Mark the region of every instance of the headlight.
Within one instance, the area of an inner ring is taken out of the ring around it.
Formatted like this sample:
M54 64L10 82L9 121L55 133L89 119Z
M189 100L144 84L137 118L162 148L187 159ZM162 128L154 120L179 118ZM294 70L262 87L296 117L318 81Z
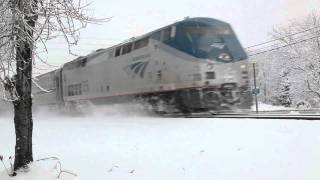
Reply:
M226 53L223 53L219 55L219 59L226 61L231 61L232 59L230 55Z
M245 65L241 65L241 67L240 65L241 69L246 69L248 67Z

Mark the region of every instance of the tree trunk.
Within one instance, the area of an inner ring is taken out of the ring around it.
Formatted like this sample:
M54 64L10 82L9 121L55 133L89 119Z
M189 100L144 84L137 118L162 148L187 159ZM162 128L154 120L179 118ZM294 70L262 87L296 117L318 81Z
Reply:
M32 99L31 95L32 81L32 72L33 40L32 42L33 30L37 17L35 13L37 6L37 0L30 0L32 3L32 7L28 1L28 0L18 0L14 6L15 8L24 13L24 20L16 20L16 31L18 34L16 37L16 65L15 86L19 99L13 102L14 106L14 118L16 137L15 156L14 167L14 171L18 170L21 168L27 168L28 164L33 161L32 142L33 121L32 118Z
M17 73L15 81L16 89L19 96L19 99L14 102L14 119L16 134L15 158L14 165L14 169L15 171L21 168L25 168L29 163L33 161L32 146L32 132L33 128L32 113L32 104L31 91L32 83L31 79L32 75L32 61L31 56L32 54L29 43L21 43L22 47L17 47Z

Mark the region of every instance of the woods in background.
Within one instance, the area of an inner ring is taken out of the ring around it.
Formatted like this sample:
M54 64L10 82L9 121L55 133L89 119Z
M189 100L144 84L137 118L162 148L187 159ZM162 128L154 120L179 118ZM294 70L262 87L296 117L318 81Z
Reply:
M289 107L297 107L301 106L308 107L320 107L320 32L320 14L313 13L308 16L300 20L291 21L287 26L279 27L274 28L270 34L274 40L271 46L266 46L262 48L254 50L256 54L250 59L257 62L259 68L258 75L258 80L261 91L258 99L263 102L275 105L279 105Z

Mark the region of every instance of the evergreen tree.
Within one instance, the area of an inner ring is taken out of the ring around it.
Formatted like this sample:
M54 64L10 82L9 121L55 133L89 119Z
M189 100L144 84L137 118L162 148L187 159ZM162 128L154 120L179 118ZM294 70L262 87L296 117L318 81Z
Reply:
M279 86L278 91L278 98L277 98L280 105L287 107L290 107L292 105L292 101L290 95L290 88L291 84L289 80L289 72L287 71L285 71L281 73L280 77L281 77Z

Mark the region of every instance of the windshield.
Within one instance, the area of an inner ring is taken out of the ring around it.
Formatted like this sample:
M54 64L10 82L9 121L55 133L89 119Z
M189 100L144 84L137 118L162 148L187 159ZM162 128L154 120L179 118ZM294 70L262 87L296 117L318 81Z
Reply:
M246 59L245 53L244 53L231 28L226 24L219 25L213 26L202 23L196 22L188 22L186 23L178 24L175 38L167 41L166 43L173 47L191 55L198 58L206 59L210 59L220 61L222 57L227 57L229 61L234 60Z

